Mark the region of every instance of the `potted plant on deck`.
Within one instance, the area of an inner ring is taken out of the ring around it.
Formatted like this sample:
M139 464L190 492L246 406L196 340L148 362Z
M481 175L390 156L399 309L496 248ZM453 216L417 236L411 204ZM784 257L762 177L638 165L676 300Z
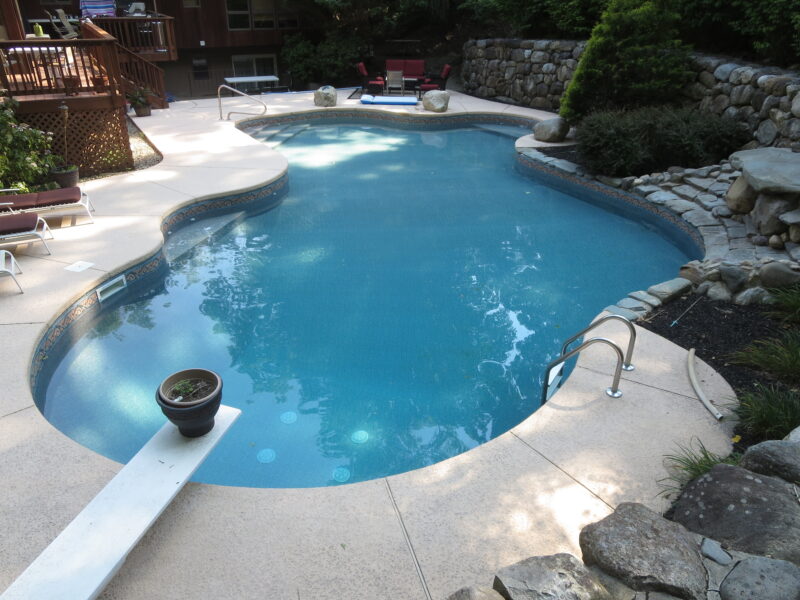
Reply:
M62 188L73 187L78 185L79 179L79 167L68 163L67 158L69 154L68 121L69 121L69 109L66 104L62 103L57 107L62 116L62 125L64 154L64 158L59 157L55 157L56 164L51 168L50 175L52 179Z
M199 437L210 431L214 425L214 418L219 408L222 397L222 380L217 373L204 369L187 369L172 374L162 381L156 392L156 401L167 418L178 427L181 434L187 437Z
M150 116L151 110L150 96L154 93L146 87L136 87L134 90L126 94L127 99L133 108L137 117Z

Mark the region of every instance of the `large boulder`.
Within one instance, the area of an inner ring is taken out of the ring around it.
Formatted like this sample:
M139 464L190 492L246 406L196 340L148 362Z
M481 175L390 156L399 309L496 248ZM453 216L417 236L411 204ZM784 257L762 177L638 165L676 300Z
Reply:
M446 112L448 108L450 95L447 91L439 90L432 90L427 92L423 96L423 106L425 110L433 112L442 113Z
M764 288L777 288L790 286L800 282L800 272L794 270L787 264L780 262L772 262L763 266L759 271L759 277Z
M508 600L547 600L558 598L573 600L612 600L610 594L587 568L575 556L563 553L549 556L538 556L529 558L504 568L497 572L494 581L493 588Z
M590 524L582 530L579 538L584 562L588 565L595 565L607 573L617 578L633 589L667 593L689 600L705 600L707 587L706 573L699 551L699 544L684 527L666 520L643 505L634 503L623 503L618 506L615 512L597 523Z
M734 182L728 190L725 197L727 206L735 213L745 214L750 212L754 207L757 194L748 184L746 178L740 175Z
M785 149L770 147L739 151L730 156L730 161L734 168L741 169L750 186L758 193L793 194L800 193L800 153L793 152L789 149Z
M751 557L741 561L725 579L720 586L719 592L722 600L800 600L800 567L786 561L772 559L764 557Z
M779 217L783 214L792 211L797 207L797 200L792 196L784 194L779 194L781 195L761 193L756 199L751 215L754 224L760 234L768 236L782 233L789 228ZM798 178L800 178L800 171L798 171Z
M787 560L800 565L800 506L790 485L780 479L753 473L743 468L725 464L715 465L707 474L697 478L688 484L675 504L673 519L691 530L719 541L726 547L754 554Z
M762 474L781 478L791 483L800 481L800 443L778 440L770 440L749 447L740 461L740 466L751 471Z
M569 131L569 125L566 120L560 117L557 117L540 122L535 125L533 130L535 139L540 141L553 143L558 142L562 142L566 137Z
M314 91L314 102L315 106L328 107L336 106L337 98L336 89L331 86L323 86Z

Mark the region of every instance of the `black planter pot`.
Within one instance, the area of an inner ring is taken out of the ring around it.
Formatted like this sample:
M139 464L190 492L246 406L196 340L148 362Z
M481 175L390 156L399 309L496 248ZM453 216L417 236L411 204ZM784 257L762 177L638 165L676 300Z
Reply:
M214 427L214 418L219 408L222 398L222 380L219 375L212 371L203 369L189 369L177 372L169 376L161 383L156 392L156 400L165 416L178 427L181 434L187 437L199 437L209 432ZM200 399L184 402L171 400L169 396L172 389L179 381L201 379L211 384L212 391Z
M74 187L78 185L79 179L79 167L73 167L69 169L52 170L50 174L53 180L62 188Z
M132 106L137 117L151 116L151 105L141 105L137 104Z

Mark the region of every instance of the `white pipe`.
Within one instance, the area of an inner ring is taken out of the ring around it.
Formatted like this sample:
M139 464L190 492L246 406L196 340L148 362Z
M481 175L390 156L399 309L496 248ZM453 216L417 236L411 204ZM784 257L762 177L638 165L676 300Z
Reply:
M704 394L699 385L694 368L695 349L691 348L688 353L687 364L688 373L691 384L696 394L705 407L718 421L723 419L723 415L711 404Z

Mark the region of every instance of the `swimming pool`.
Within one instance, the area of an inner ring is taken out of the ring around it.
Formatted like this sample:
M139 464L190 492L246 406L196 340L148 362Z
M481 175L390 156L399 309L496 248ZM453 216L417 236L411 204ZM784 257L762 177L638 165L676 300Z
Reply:
M293 125L273 133L290 162L290 189L278 208L231 223L210 243L203 243L171 262L168 276L116 308L104 311L90 331L66 351L37 400L47 419L79 442L116 460L126 461L165 420L152 399L155 386L169 372L190 366L213 368L225 378L224 402L243 408L243 416L194 478L202 482L261 487L303 487L360 481L424 466L465 451L508 430L537 408L541 370L560 348L561 341L583 326L606 305L634 290L671 277L693 252L686 240L638 212L621 207L612 212L541 184L516 168L513 138L527 131L481 126L444 130L392 129L373 124L323 123ZM179 231L169 243L181 244Z

